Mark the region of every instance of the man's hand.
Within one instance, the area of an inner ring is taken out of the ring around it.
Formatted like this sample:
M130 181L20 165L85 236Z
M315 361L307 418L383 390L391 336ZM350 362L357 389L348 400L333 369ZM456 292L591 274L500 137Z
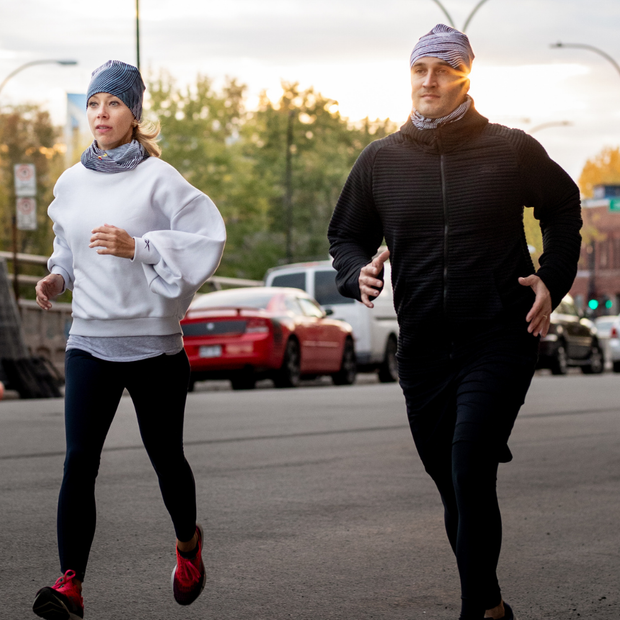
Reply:
M64 278L59 274L51 274L38 281L35 289L36 293L36 302L43 310L49 310L52 306L50 299L52 299L59 295L63 290L65 286Z
M542 280L537 275L531 275L525 278L519 277L519 283L524 286L530 286L535 293L536 297L533 305L525 319L529 322L528 331L535 336L542 335L543 337L547 335L550 324L550 317L552 310L552 305L550 292Z
M389 250L385 250L370 263L361 269L359 279L359 286L361 294L361 301L368 307L373 309L374 305L372 302L381 292L383 285L383 281L377 278L383 269L383 265L388 259L390 255Z
M122 258L133 259L135 252L135 241L126 231L115 226L106 224L93 230L89 246L91 248L98 248L96 253L104 255L112 255Z

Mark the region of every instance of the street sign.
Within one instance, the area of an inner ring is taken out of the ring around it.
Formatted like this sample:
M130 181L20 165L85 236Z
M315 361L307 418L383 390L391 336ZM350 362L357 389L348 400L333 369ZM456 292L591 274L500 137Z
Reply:
M17 216L16 221L18 231L19 230L37 230L36 203L36 198L32 197L18 197L16 207Z
M620 213L620 197L615 197L617 198L610 198L609 201L609 210L612 211L619 211Z
M16 197L28 197L36 195L36 173L34 164L17 164L14 166L15 188Z

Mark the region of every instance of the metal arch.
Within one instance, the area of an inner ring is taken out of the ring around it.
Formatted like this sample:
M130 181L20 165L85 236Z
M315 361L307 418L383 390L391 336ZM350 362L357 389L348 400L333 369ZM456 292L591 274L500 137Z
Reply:
M455 24L446 8L443 5L440 1L441 0L433 0L441 9L448 19L450 23L450 25L454 28L456 28Z
M478 10L487 0L481 0L478 3L471 12L466 21L463 27L462 31L465 32L470 22Z

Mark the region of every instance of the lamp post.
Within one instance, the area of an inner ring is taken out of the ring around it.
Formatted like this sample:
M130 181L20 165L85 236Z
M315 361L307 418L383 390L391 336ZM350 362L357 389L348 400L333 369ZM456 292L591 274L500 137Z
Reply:
M16 301L19 301L19 267L17 254L18 254L18 238L16 215L13 215L12 219L13 253L13 257L14 289ZM0 92L11 78L22 71L32 66L44 64L77 65L77 60L67 60L45 59L43 60L37 60L28 62L20 66L9 74L0 84Z
M586 49L596 53L603 57L611 63L620 75L620 65L609 55L605 52L594 46L586 44L565 43L559 42L550 44L550 48L569 48Z
M564 120L565 121L552 121L540 124L534 127L528 132L530 135L540 130L552 127L571 126L572 122Z
M466 20L462 29L462 32L466 32L468 26L475 14L478 10L487 0L480 0L474 8L470 13ZM433 0L440 8L446 16L452 27L457 28L450 14L447 10L443 5L440 0Z
M136 0L136 57L137 63L136 65L139 71L140 69L140 19L139 4L139 0Z
M590 273L588 285L588 298L591 299L598 297L597 280L597 274L596 241L593 239L587 249L589 261L589 269ZM566 43L559 42L550 44L550 48L568 48L585 49L596 53L604 58L611 63L620 75L620 65L610 55L596 47L588 44Z
M46 64L72 65L76 65L78 61L72 60L63 60L47 59L45 60L38 60L29 62L22 65L10 73L0 84L0 92L9 80L14 76L25 69L35 65Z

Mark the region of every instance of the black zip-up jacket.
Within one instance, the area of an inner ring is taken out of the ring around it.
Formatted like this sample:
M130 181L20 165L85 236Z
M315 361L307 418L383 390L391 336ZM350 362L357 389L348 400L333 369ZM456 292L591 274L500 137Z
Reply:
M549 289L555 308L570 288L575 277L580 249L581 212L578 188L565 171L550 158L538 142L522 131L490 123L472 107L461 120L433 130L417 130L409 120L399 131L366 146L353 167L336 206L328 232L340 293L360 300L359 279L360 269L370 262L385 237L390 254L395 306L400 326L399 354L406 357L416 353L416 340L424 339L438 329L456 331L497 319L523 321L535 298L533 290L518 283L518 277L535 273L527 246L523 224L523 207L532 207L542 229L544 248L537 274Z

